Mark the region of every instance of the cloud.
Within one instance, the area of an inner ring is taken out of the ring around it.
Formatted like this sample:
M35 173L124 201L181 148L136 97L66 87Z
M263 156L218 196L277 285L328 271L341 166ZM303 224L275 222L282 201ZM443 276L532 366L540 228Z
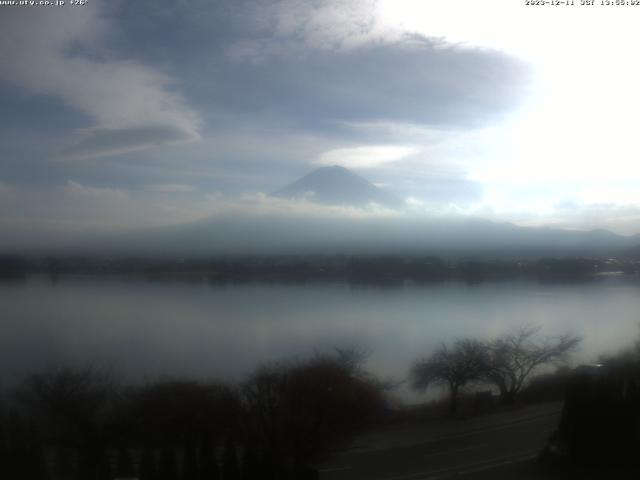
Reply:
M282 215L387 215L375 208L327 210L310 202L286 203L266 197L232 197L247 192L272 191L308 172L316 164L339 164L368 170L368 179L392 186L402 197L413 197L427 209L452 202L466 206L480 195L478 184L467 179L468 166L479 152L465 135L500 119L518 105L530 79L527 65L498 51L450 45L439 39L388 28L375 14L377 0L219 0L150 0L105 2L96 0L85 8L43 9L4 9L0 29L0 94L12 98L12 109L1 117L13 123L3 134L0 154L9 160L0 168L4 181L31 186L16 188L22 203L12 200L9 217L41 222L109 229L186 222L212 214L278 212ZM55 125L44 134L41 125ZM114 157L102 162L83 160Z
M419 148L406 146L380 145L382 146L364 146L349 148L334 149L323 153L314 163L318 165L339 165L348 168L365 168L378 167L386 163L396 161L419 152Z
M121 202L128 199L128 194L119 189L107 188L103 188L83 185L70 179L62 189L63 193L72 197L81 198L85 201L87 199L92 199L101 202Z
M145 189L152 192L163 193L190 193L198 191L198 188L192 185L180 184L157 184L153 185L147 185Z
M281 0L268 2L253 8L252 27L258 31L268 31L273 40L267 42L260 36L232 44L229 52L233 55L250 58L255 61L261 61L267 56L282 54L298 54L309 49L330 50L350 50L375 41L390 41L401 36L400 32L391 30L383 25L375 16L377 0L340 0L311 2L303 0Z
M91 185L70 180L64 185L45 188L0 188L0 229L5 233L0 240L0 248L31 247L48 247L68 245L80 240L86 239L86 235L100 235L187 223L207 219L233 219L239 222L264 222L271 218L295 221L313 218L329 222L338 219L390 218L399 213L373 204L363 207L331 206L316 204L305 199L295 200L277 198L261 193L239 196L226 196L216 192L207 192L191 189L189 185L150 185L145 190L128 190ZM166 195L166 193L191 193L188 195Z
M111 13L125 19L120 25L127 40L122 47L131 46L150 62L168 66L174 75L179 75L191 98L205 109L221 115L222 123L259 118L265 123L283 122L293 129L304 128L327 132L342 128L341 122L373 122L388 121L468 128L505 113L520 103L530 80L529 66L517 59L495 50L448 44L444 40L387 27L376 14L376 0L270 0L263 2L244 0L210 2L201 0L182 5L175 2L142 0L122 4Z
M11 197L15 194L15 187L0 182L0 199L7 199Z
M78 132L82 139L66 149L61 154L61 158L67 160L80 160L143 150L154 147L165 146L191 142L199 139L198 133L192 131L184 130L173 125L164 126L148 126L125 128L93 128Z
M219 81L210 101L229 111L270 113L279 117L294 119L298 124L318 130L340 129L342 122L390 122L411 123L443 127L472 128L511 110L523 98L527 81L526 67L514 59L493 51L445 47L431 39L420 37L413 40L387 44L368 44L356 49L340 51L310 50L303 56L277 56L260 63L237 60L211 70L209 75Z
M86 115L93 124L85 133L81 141L66 151L73 158L90 158L115 154L179 142L192 141L199 138L199 115L188 106L180 94L175 91L175 81L168 75L134 61L115 58L106 46L106 38L113 27L109 20L101 16L101 3L95 2L85 8L4 9L0 24L0 79L32 94L56 96L69 107Z
M47 247L64 244L69 245L88 234L97 235L189 222L204 218L213 212L211 202L202 195L172 196L170 200L162 192L126 189L92 185L69 179L64 185L49 187L25 187L13 190L10 196L3 198L0 191L0 228L5 234L0 241L0 247Z
M238 199L230 198L218 204L213 215L226 215L230 213L234 215L255 217L256 216L274 215L300 219L313 218L331 219L342 218L380 218L396 216L401 212L372 203L364 206L329 205L313 202L313 196L294 199L281 198L272 196L262 193L245 195Z

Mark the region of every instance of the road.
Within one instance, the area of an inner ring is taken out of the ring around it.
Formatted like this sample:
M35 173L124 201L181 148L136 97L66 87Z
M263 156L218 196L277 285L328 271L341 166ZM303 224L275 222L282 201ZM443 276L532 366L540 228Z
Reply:
M519 417L510 417L503 422L497 416L492 423L477 424L470 422L469 429L461 431L460 424L456 424L453 432L441 432L433 438L423 438L415 441L419 436L413 436L414 441L401 442L383 447L366 448L367 446L337 455L320 469L320 480L430 480L465 477L471 480L509 478L544 478L536 471L534 459L557 424L559 413L556 408L542 413L525 412Z

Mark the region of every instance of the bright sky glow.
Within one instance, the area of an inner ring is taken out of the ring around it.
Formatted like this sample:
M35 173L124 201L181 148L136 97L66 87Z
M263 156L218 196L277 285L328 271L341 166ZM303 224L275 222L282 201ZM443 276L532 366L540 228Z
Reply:
M472 0L442 1L400 0L381 0L378 11L379 18L396 28L444 38L449 42L501 50L526 60L535 70L535 82L528 102L493 132L487 150L478 156L470 155L464 162L470 179L480 181L487 189L481 206L500 210L514 203L542 214L540 203L551 204L565 197L583 203L640 204L640 136L637 131L640 108L640 66L636 60L640 31L637 27L640 16L640 8L608 6L525 6L524 1L494 0L480 2Z

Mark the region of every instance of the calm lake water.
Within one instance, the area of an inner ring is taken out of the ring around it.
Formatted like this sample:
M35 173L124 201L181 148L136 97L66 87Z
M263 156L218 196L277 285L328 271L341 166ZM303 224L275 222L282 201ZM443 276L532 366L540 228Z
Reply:
M257 284L222 285L205 282L154 281L138 278L106 276L65 276L53 281L47 276L32 276L20 281L0 282L0 383L7 385L29 372L53 366L90 364L113 367L130 382L172 375L200 378L240 379L261 363L296 356L304 357L336 347L359 345L371 351L367 367L379 376L403 380L411 364L441 343L460 337L488 338L522 324L541 325L543 334L551 335L569 332L582 335L585 339L575 361L594 361L599 354L611 352L632 344L640 332L640 282L637 278L613 277L577 283L541 283L534 280L487 282L471 285L459 282L381 287L340 284ZM398 394L406 400L416 399L401 386Z

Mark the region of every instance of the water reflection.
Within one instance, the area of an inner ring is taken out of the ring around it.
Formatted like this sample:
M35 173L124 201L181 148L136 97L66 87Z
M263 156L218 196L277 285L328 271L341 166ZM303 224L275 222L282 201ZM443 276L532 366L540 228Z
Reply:
M547 335L573 332L586 338L576 360L592 361L597 355L623 347L637 336L637 313L640 309L637 280L629 277L603 278L588 282L547 283L531 280L467 283L453 281L429 284L389 283L218 283L205 276L191 278L186 282L170 278L155 281L130 276L60 276L55 278L36 276L0 282L3 330L0 339L0 381L4 382L51 364L96 364L116 366L131 381L162 375L231 379L242 377L260 363L291 356L307 356L315 351L354 344L371 350L368 368L382 376L403 380L411 363L441 343L461 336L483 338L497 335L511 327L523 324L540 325ZM401 394L408 398L411 394L403 390Z

